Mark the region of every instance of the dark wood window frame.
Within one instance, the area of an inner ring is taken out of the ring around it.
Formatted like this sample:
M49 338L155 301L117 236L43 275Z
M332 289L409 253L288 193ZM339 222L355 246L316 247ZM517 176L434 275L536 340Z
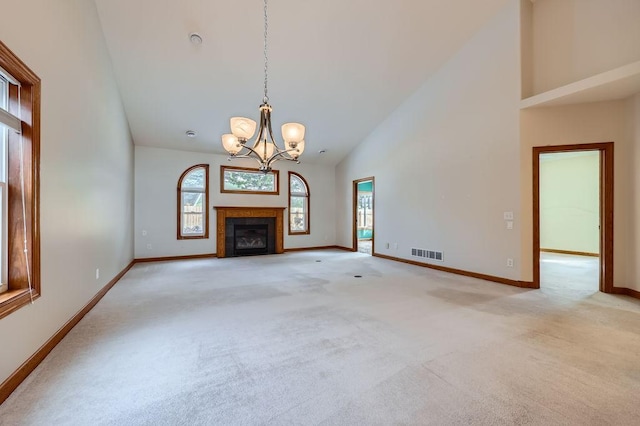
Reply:
M4 317L41 296L39 209L40 122L41 88L40 78L0 41L0 67L20 83L20 87L13 84L9 84L9 112L22 120L22 136L9 131L7 154L7 188L8 192L7 207L8 234L7 239L7 272L8 290L0 295L0 318ZM26 218L26 236L23 230L22 195L20 173L20 146L23 142L23 162ZM28 265L24 253L24 239L27 243ZM31 293L29 289L28 272L31 276Z
M273 195L279 195L279 170L272 170L270 173L274 174L275 182L275 191L263 191L241 190L233 190L225 189L224 184L224 175L226 170L235 171L241 171L253 173L258 173L263 174L258 169L241 167L229 166L220 166L220 192L223 193L246 194Z
M198 164L189 168L183 172L178 181L177 188L177 239L181 240L198 239L205 239L209 238L209 205L210 201L209 192L209 164ZM200 235L183 235L182 230L182 220L183 216L182 207L182 184L185 177L195 170L200 169L201 168L205 170L205 187L204 192L206 200L204 208L204 234Z
M289 218L288 235L306 235L310 234L310 188L305 178L299 174L295 172L289 171L288 173L289 177L288 182L288 194ZM306 190L306 231L293 231L291 228L291 195L291 177L294 176L302 181L305 186Z

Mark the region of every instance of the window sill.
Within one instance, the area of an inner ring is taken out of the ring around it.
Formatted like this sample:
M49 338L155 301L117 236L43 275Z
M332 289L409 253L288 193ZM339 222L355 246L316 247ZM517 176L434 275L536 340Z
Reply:
M0 318L2 318L17 310L23 306L31 302L31 298L28 289L20 289L18 290L10 290L4 293L0 294ZM34 291L33 296L34 300L38 298L40 295Z

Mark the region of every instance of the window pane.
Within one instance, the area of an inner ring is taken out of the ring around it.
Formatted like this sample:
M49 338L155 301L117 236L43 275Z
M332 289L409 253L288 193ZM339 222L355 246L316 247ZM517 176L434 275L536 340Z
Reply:
M270 192L276 192L276 181L274 173L270 173L264 174L258 171L254 172L249 171L231 170L224 170L224 189L234 191L247 191Z
M183 213L183 217L182 224L183 224L182 231L183 235L200 235L204 233L204 215L200 213Z
M199 235L204 233L205 226L204 221L205 214L203 206L206 204L205 194L196 192L182 192L182 233L184 234Z
M297 177L292 175L290 181L290 192L293 194L306 194L307 192L306 188L304 184L301 179Z
M307 229L307 197L300 197L292 196L290 201L291 205L290 210L290 230L293 232L305 232Z
M182 192L182 202L183 212L187 212L194 213L192 212L203 213L203 205L205 201L205 194L197 192Z
M182 184L182 188L185 189L192 188L201 189L205 188L205 172L204 168L199 168L192 171L184 177Z

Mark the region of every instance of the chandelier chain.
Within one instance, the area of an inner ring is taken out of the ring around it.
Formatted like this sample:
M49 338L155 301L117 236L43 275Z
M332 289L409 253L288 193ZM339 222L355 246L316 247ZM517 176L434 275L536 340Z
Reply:
M264 96L263 101L266 105L269 101L268 94L268 48L267 41L268 31L267 0L264 0Z

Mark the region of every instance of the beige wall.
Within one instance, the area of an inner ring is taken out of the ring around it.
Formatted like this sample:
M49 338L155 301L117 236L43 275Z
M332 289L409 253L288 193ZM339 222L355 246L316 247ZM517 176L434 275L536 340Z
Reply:
M308 183L311 196L310 217L310 235L288 235L288 221L285 217L285 228L284 245L285 249L335 245L335 226L333 220L335 212L335 167L283 161L275 163L274 167L280 171L280 195L238 194L220 193L220 165L229 165L255 167L256 163L249 160L229 162L227 156L136 146L135 151L135 258L166 256L174 256L215 253L216 249L216 235L215 231L216 215L212 206L255 206L288 207L288 170L294 171L303 176ZM210 226L208 239L180 240L176 238L176 227L177 201L176 190L178 178L189 167L202 163L210 165ZM146 231L146 235L142 235L142 230Z
M589 253L599 253L599 215L599 151L589 151L577 153L554 153L542 154L540 160L540 248Z
M628 280L633 288L640 290L640 193L640 93L628 100L628 128L632 144L630 158L629 157L630 168L633 172L629 176L627 196L629 201L629 221L626 225L629 238L628 250L625 254L628 271Z
M531 0L520 0L520 32L521 60L521 98L524 99L533 95L533 8L533 4Z
M533 94L537 94L640 60L640 0L537 0L533 3Z
M28 305L0 320L0 383L9 376L133 259L133 149L125 116L93 2L86 0L21 0L2 3L2 23L0 27L0 39L42 79L41 205L42 296L32 305ZM100 278L96 279L96 268L100 268Z
M337 204L338 244L351 247L352 180L375 175L375 251L385 255L414 260L411 256L411 247L443 251L445 261L440 265L519 280L520 220L520 189L518 180L520 72L519 41L519 2L510 2L445 65L362 142L337 168ZM515 228L508 231L502 214L506 211L515 212ZM507 258L515 258L515 268L507 268Z
M634 142L630 130L630 100L615 101L557 107L528 109L521 112L521 169L523 225L522 256L526 264L524 279L531 280L532 274L532 147L536 146L589 143L598 142L614 142L614 227L614 282L616 286L640 289L640 282L631 269L631 263L635 262L628 254L634 250L634 241L639 237L629 231L638 218L632 215L630 199L637 190L631 183L639 172L633 163Z

